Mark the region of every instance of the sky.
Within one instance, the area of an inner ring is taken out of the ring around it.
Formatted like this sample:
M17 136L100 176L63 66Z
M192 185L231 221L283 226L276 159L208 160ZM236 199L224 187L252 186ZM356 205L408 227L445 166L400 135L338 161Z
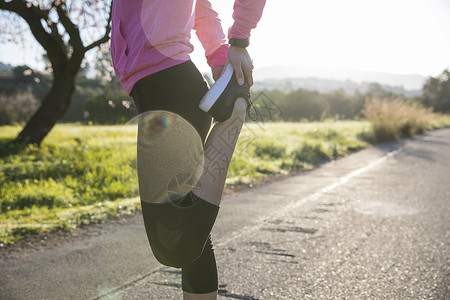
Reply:
M314 67L338 67L387 72L397 74L418 74L428 76L436 76L446 68L450 68L450 0L275 0L267 0L263 16L257 28L253 30L249 50L256 68L277 65L292 65ZM0 45L0 62L15 64L26 64L36 67L36 62L40 55L40 46ZM233 0L210 0L214 8L220 15L225 33L232 23ZM193 33L193 43L195 48L192 58L202 72L210 71L204 59L204 50Z

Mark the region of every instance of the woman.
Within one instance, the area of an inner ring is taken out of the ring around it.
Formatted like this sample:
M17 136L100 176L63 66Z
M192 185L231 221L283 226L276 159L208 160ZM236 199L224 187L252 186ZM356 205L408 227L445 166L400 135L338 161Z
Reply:
M216 13L207 0L133 0L113 0L111 51L114 68L120 83L133 99L140 114L150 111L166 111L180 116L192 125L204 144L205 161L202 174L193 190L180 199L175 199L169 203L157 203L148 197L143 182L145 178L145 165L142 154L145 149L145 144L140 143L138 133L138 173L144 222L151 247L156 258L165 265L182 268L183 299L216 299L218 286L217 271L210 233L218 212L228 168L237 138L226 141L220 136L231 128L238 134L242 126L249 100L249 88L253 83L252 73L253 65L247 50L250 33L261 17L266 0L236 0L234 4L234 23L228 32L229 46ZM188 56L194 49L189 40L193 28L205 50L205 55L215 80L219 79L228 60L235 73L223 73L224 88L215 89L216 95L208 94L206 107L199 108L200 102L208 91L208 85ZM211 124L211 115L217 121L206 140ZM219 150L221 160L213 160ZM220 164L220 168L213 168L212 163Z

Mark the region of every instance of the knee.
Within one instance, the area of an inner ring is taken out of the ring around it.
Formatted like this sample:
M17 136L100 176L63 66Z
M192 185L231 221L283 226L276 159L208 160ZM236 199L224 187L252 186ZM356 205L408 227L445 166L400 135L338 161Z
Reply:
M174 267L181 268L189 265L203 254L207 237L196 235L192 235L184 230L170 230L158 224L156 226L156 230L148 230L148 237L151 248L154 255L157 260L164 265Z
M206 243L206 238L200 239L195 236L191 236L182 231L169 231L157 225L156 231L152 232L148 235L149 240L152 251L156 259L161 263L167 266L181 268L189 265L199 257L202 255Z
M202 200L187 209L181 209L170 203L156 204L142 202L142 210L148 239L153 252L157 260L165 265L175 267L181 267L189 265L196 259L201 256L206 245L219 208L207 202Z

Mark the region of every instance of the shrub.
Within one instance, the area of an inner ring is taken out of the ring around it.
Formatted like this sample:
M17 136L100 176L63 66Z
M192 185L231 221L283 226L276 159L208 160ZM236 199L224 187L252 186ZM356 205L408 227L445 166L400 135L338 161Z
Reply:
M370 122L377 140L381 142L388 141L397 140L402 137L406 137L421 133L428 129L434 116L430 109L426 108L417 103L408 103L404 100L400 98L392 100L383 100L375 98L366 101L363 113Z
M30 91L26 91L15 94L9 95L0 95L0 125L11 125L15 123L20 123L27 122L35 112L38 108L39 104L35 97Z
M296 161L308 163L312 164L316 164L322 161L325 161L329 159L328 155L325 152L321 144L317 144L313 145L308 143L304 143L299 149L293 151L293 156Z
M136 109L132 100L123 90L116 91L106 90L105 92L97 96L86 99L84 106L85 120L93 122L95 124L121 124L125 123L137 114Z
M285 147L278 145L275 144L271 142L267 142L265 143L259 143L255 145L255 155L259 157L263 157L267 156L271 158L276 158L274 159L280 158L284 156L286 151Z
M340 135L336 130L328 128L322 129L318 129L314 128L316 129L306 132L304 135L309 138L314 139L321 140L319 139L326 140L333 140L337 139Z

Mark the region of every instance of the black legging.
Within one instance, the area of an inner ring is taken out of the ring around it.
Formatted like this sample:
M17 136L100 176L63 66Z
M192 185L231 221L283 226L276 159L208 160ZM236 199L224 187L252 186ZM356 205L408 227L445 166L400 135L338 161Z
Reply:
M169 203L150 203L141 201L144 222L150 245L155 256L162 264L182 268L182 286L184 291L197 294L213 292L218 288L217 270L213 248L210 237L210 233L218 212L218 207L197 197L190 193L185 197L193 197L197 198L195 204L189 207L182 208ZM156 110L165 110L179 115L189 122L196 129L204 144L211 125L211 117L197 107L203 95L208 91L208 85L196 67L190 60L175 66L145 77L136 83L131 93L133 99L139 113Z

